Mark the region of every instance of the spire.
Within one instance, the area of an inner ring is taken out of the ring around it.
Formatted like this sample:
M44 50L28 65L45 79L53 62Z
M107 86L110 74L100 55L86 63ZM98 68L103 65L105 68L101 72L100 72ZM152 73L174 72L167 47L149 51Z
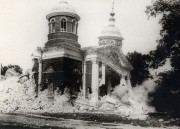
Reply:
M111 17L109 19L109 26L116 26L114 24L115 20L114 15L115 15L114 10L114 3L113 1L112 10L110 13Z
M112 10L110 14L112 17L115 15L114 10L114 3L113 1Z
M59 4L63 3L67 4L69 3L65 0L61 0L63 1L59 1Z

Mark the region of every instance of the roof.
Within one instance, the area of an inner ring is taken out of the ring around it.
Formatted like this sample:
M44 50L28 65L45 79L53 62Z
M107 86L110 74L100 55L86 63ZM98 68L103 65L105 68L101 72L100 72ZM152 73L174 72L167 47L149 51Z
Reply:
M103 38L110 37L117 38L122 40L123 39L121 34L119 30L120 29L115 26L110 26L110 25L106 27L105 27L102 31L99 37L99 38Z
M99 37L98 38L100 39L112 37L112 38L117 39L123 40L122 36L120 32L119 27L118 29L115 25L115 20L114 16L115 14L113 10L112 11L110 14L111 16L109 19L109 25L103 29Z
M80 20L80 18L71 4L70 4L66 1L60 1L59 3L54 6L51 10L50 14L47 15L47 19L49 19L51 17L58 15L65 15L74 17L78 20Z
M110 44L110 45L95 46L87 47L82 48L83 51L87 53L87 55L95 53L99 55L100 54L101 54L105 55L100 57L105 59L107 56L109 61L111 60L111 63L112 61L114 65L118 66L118 69L122 69L123 67L123 69L132 70L133 68L131 64L127 59L126 57L121 50L117 49L117 46L115 45ZM116 56L112 55L113 53L117 54L118 57L116 58L114 57ZM108 57L111 56L111 58Z

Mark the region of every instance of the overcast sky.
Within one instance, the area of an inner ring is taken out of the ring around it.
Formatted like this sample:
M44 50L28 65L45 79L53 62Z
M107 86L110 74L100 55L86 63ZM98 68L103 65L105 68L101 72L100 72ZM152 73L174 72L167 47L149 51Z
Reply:
M108 25L109 14L111 10L113 1L115 2L115 13L116 25L119 29L124 39L123 42L123 51L124 53L136 51L146 53L156 47L156 40L160 38L159 34L160 26L158 23L158 18L151 18L150 21L145 13L146 6L151 4L151 0L71 0L67 0L75 9L78 14L81 18L78 29L79 43L83 46L98 45L98 40L97 38L104 27ZM24 70L31 67L32 63L31 56L32 52L36 49L37 46L44 46L45 42L47 42L48 27L48 23L46 19L46 16L50 11L53 6L59 2L59 0L0 0L0 59L3 65L12 64L17 64L21 66Z

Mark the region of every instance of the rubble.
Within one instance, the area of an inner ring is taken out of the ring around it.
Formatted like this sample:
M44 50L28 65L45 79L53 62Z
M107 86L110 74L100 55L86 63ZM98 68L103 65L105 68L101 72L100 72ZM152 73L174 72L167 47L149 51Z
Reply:
M12 68L8 68L5 74L5 78L6 77L19 76L20 74L15 71L16 70Z
M154 110L153 108L147 105L147 94L150 90L151 89L144 88L144 91L140 90L144 93L139 93L139 89L146 86L140 86L137 88L132 89L132 93L125 92L126 90L120 91L122 90L117 91L118 87L114 88L117 89L111 95L107 95L100 98L97 106L94 106L91 102L91 98L87 99L83 97L82 93L79 93L78 97L72 101L68 92L62 95L59 94L55 92L55 96L53 101L48 100L47 95L47 90L43 90L45 91L39 93L39 97L35 98L35 85L34 81L30 79L25 81L21 83L18 82L19 78L20 77L14 76L16 77L9 77L5 79L7 80L2 80L0 83L0 111L8 113L9 112L31 112L36 113L36 112L40 113L47 112L83 112L100 112L115 113L128 118L139 119L144 119L148 116L146 114L149 112L153 112ZM152 80L147 82L143 85L149 85L151 84L148 84L154 82Z

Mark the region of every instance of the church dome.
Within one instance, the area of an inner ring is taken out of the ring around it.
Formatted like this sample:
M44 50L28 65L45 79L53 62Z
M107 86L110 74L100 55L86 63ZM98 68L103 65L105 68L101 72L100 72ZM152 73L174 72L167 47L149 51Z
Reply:
M80 18L73 7L72 7L71 3L70 5L67 1L61 1L53 7L50 13L50 14L47 15L47 19L49 19L51 17L58 15L64 15L74 17L75 17L79 22Z
M110 14L111 17L109 19L109 25L103 29L99 37L97 38L102 39L111 38L116 39L123 40L123 39L120 32L119 28L116 27L114 23L115 22L115 18L114 17L115 14L112 7L112 10Z
M108 25L110 26L105 27L101 33L99 37L100 38L113 37L114 38L123 39L119 30L120 29L114 26Z

